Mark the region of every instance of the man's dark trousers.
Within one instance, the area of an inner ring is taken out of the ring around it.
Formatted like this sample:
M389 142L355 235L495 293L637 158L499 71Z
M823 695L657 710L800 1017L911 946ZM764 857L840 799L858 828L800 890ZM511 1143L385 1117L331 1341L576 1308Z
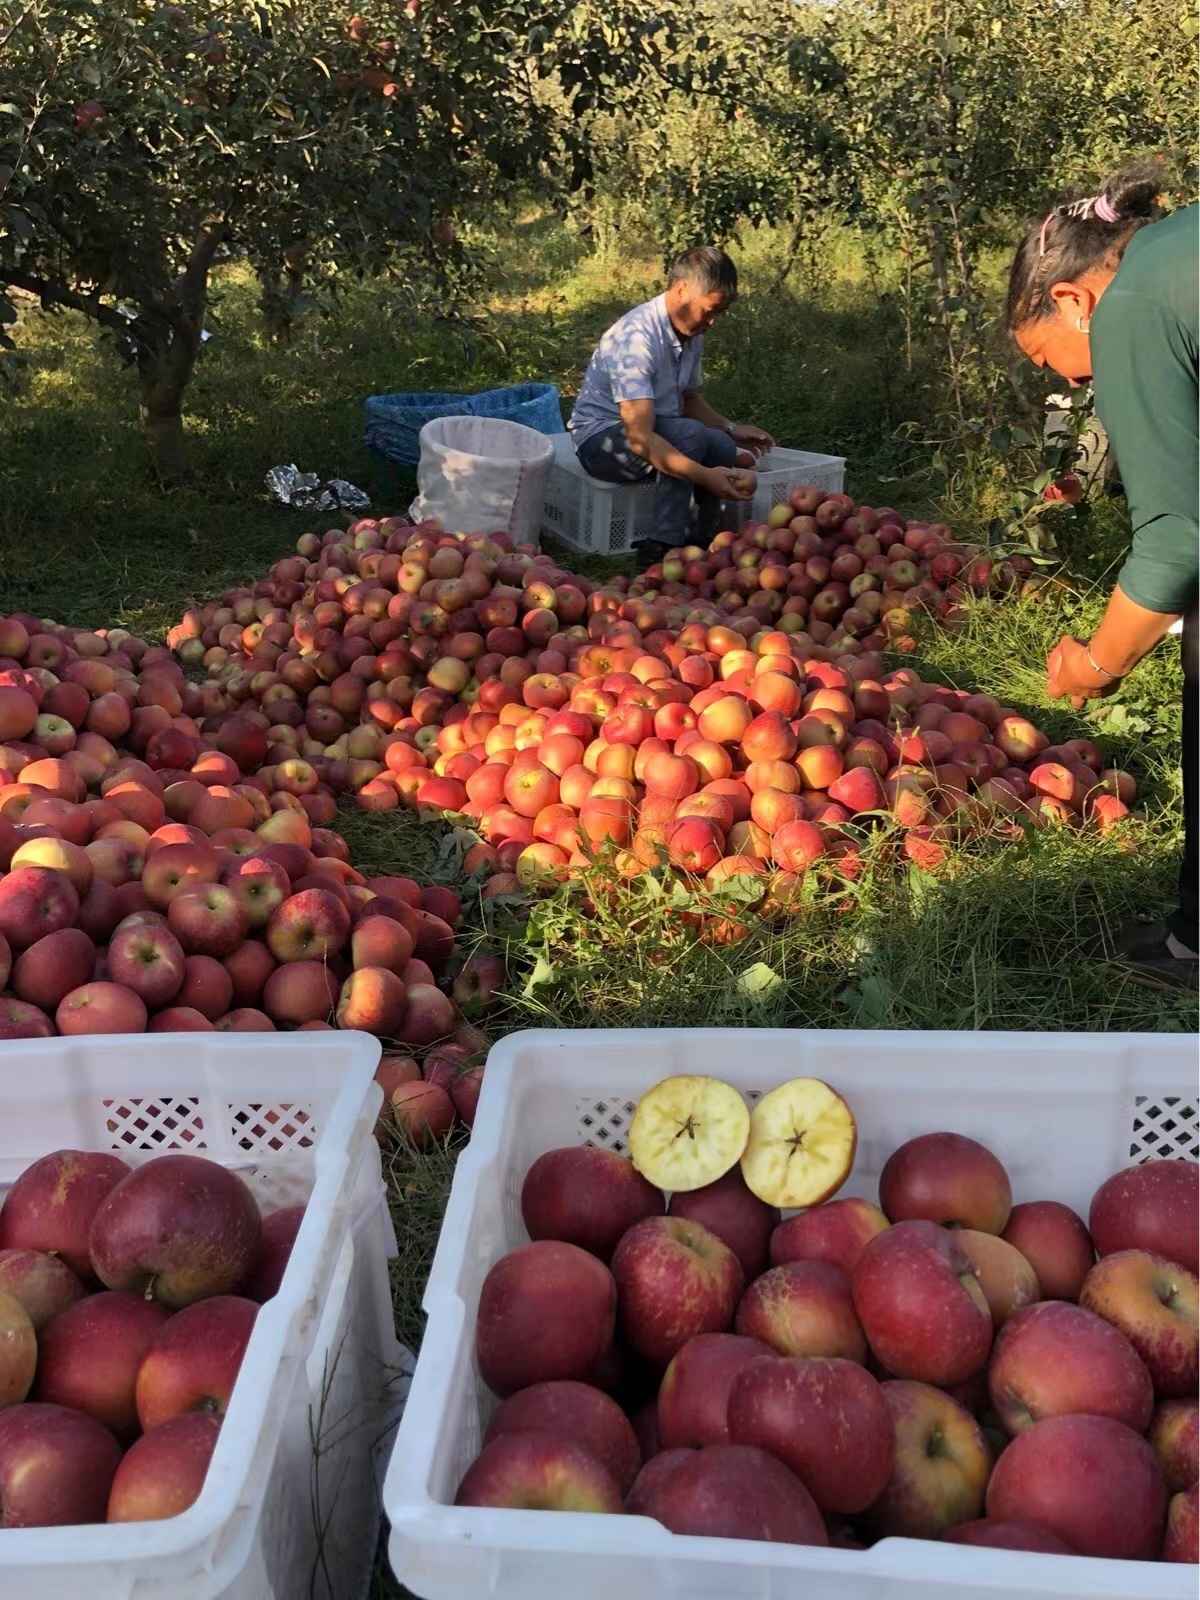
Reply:
M650 463L630 450L623 426L619 423L585 440L578 448L578 459L588 475L606 483L633 484L657 478L652 529L643 544L672 548L692 543L706 549L718 529L720 499L687 480L656 473ZM734 467L738 446L728 434L692 419L656 417L653 430L688 458L706 467ZM695 506L695 527L691 523Z

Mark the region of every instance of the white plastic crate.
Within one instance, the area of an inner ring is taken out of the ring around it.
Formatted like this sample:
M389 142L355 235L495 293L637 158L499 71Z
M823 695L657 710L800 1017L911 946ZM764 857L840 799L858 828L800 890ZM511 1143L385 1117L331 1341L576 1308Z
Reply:
M813 487L829 493L841 492L844 487L845 458L798 451L777 446L755 466L759 484L752 500L744 502L730 502L727 508L730 513L729 525L736 528L750 521L764 521L774 506L784 501L793 489L803 486Z
M1195 1039L1185 1036L886 1032L618 1030L517 1033L492 1050L471 1144L460 1160L425 1300L429 1324L383 1491L393 1571L421 1600L612 1600L872 1600L1066 1600L1194 1600L1195 1569L979 1549L891 1538L861 1552L673 1535L650 1518L453 1508L456 1485L478 1450L494 1401L480 1382L474 1356L474 1329L481 1282L494 1261L526 1240L518 1203L523 1176L539 1153L568 1143L595 1144L620 1150L637 1097L661 1077L680 1072L713 1073L752 1097L795 1075L823 1076L848 1096L860 1128L855 1172L842 1192L875 1198L881 1165L895 1145L920 1132L950 1129L985 1141L1007 1164L1017 1198L1056 1198L1084 1212L1099 1181L1122 1166L1163 1154L1197 1160Z
M185 1514L161 1522L0 1531L0 1600L317 1600L361 1600L367 1593L379 1529L379 1487L389 1439L407 1383L408 1364L395 1339L386 1260L395 1250L373 1129L381 1092L373 1082L379 1041L350 1032L274 1035L202 1034L117 1036L6 1042L0 1049L0 1193L34 1160L59 1147L114 1151L135 1165L172 1150L206 1156L240 1172L266 1212L303 1202L307 1209L279 1292L258 1316L200 1498Z
M603 555L626 554L639 539L649 538L653 516L654 484L609 485L587 475L579 462L569 433L551 436L556 458L550 468L540 530L581 550Z
M579 463L569 433L552 436L556 455L548 480L541 530L580 549L606 555L627 553L636 541L650 536L653 513L654 484L610 485L588 476ZM784 500L792 489L806 484L830 492L840 491L844 483L844 459L776 447L757 467L758 487L751 502L726 502L724 524L737 528L748 520L764 520L773 506Z

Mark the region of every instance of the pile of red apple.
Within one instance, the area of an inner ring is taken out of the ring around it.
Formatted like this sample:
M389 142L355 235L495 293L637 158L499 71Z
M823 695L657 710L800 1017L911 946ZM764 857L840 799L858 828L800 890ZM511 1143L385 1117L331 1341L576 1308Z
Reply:
M837 646L849 637L875 649L886 638L900 648L912 648L910 633L915 612L925 612L951 627L962 618L964 598L1008 594L1037 595L1042 586L1027 558L1017 555L998 560L977 547L956 541L949 525L909 519L890 507L857 506L849 496L801 486L770 511L765 521L747 521L738 530L719 533L707 550L692 546L673 550L635 582L630 593L710 600L724 612L750 607L765 623L792 633L805 633L814 644Z
M866 833L884 828L916 862L934 868L958 839L1094 820L1103 829L1127 816L1135 785L1084 738L1051 749L1038 728L991 698L924 683L911 668L887 669L877 649L886 634L807 617L809 574L787 556L866 563L856 606L902 592L905 550L942 573L956 557L941 531L812 490L797 490L769 527L721 536L688 581L616 578L599 588L501 534L452 534L392 517L308 536L261 581L188 614L168 638L180 659L125 632L72 631L24 614L0 619L0 1036L179 1029L356 1026L416 1049L452 1037L459 1019L449 998L461 906L453 892L403 878L363 879L333 825L341 792L369 811L411 804L424 819L460 819L478 834L463 865L486 876L483 898L554 883L608 851L623 876L665 864L714 891L731 879L761 884L760 909L787 913L808 870L853 877ZM455 997L495 998L497 958L480 951L461 974ZM424 1097L431 1128L456 1112L435 1078L429 1092L406 1086L400 1105ZM714 931L736 937L746 924L726 919ZM209 675L191 683L179 663Z
M452 1061L478 1047L475 1033L454 1045L460 1007L438 984L451 985L467 1013L484 1015L504 984L503 964L482 952L457 961L461 902L451 890L400 876L366 879L349 864L347 845L327 824L336 815L333 792L323 785L297 793L278 770L262 776L268 749L265 717L247 710L202 729L201 688L187 682L172 655L123 633L42 632L32 617L0 620L0 1039L116 1032L357 1028L419 1051L445 1039ZM430 1101L430 1113L457 1115L441 1085Z
M17 1177L0 1208L0 1529L155 1520L180 1514L199 1496L260 1305L277 1294L305 1208L282 1208L264 1218L243 1179L203 1157L167 1154L135 1169L115 1155L67 1149L41 1157Z
M733 876L762 877L783 904L798 876L818 859L854 871L857 826L891 822L916 860L936 865L953 839L1025 824L1073 825L1091 817L1104 829L1128 814L1136 785L1083 738L1053 749L1038 728L991 698L924 683L912 669L886 670L878 650L886 634L805 621L806 590L815 580L784 558L815 538L848 561L883 561L897 583L908 577L895 553L910 550L933 563L958 561L937 530L864 508L851 517L848 498L798 490L824 532L812 533L790 505L788 525L721 536L703 563L719 574L701 581L696 560L684 565L697 584L615 578L599 588L502 535L456 534L390 517L300 539L298 556L278 562L265 580L188 615L170 637L184 661L207 669L205 732L247 715L265 720L268 749L261 779L316 792L321 784L354 791L365 810L414 806L422 817L463 819L481 838L465 855L466 870L489 873L484 898L559 880L608 847L630 877L664 861L715 886ZM881 545L876 555L856 555L848 539ZM751 588L765 569L782 577L776 587Z
M818 1200L784 1217L795 1198L835 1191L854 1159L853 1123L818 1080L796 1080L760 1100L751 1118L726 1103L736 1092L710 1079L680 1078L656 1086L654 1116L630 1127L631 1160L603 1148L551 1149L527 1171L520 1204L529 1241L496 1261L482 1285L474 1339L481 1380L501 1400L455 1496L458 1505L649 1515L675 1533L857 1548L894 1536L1067 1555L1197 1562L1197 1255L1198 1167L1160 1159L1116 1173L1096 1190L1087 1222L1057 1200L1014 1201L1006 1168L983 1144L952 1131L918 1136L895 1149L881 1171L878 1206L863 1198Z

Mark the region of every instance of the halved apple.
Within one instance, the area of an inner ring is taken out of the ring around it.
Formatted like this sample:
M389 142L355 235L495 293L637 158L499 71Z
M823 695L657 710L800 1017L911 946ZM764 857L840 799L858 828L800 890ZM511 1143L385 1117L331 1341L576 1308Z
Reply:
M703 1075L676 1075L660 1082L641 1096L629 1127L629 1151L634 1166L648 1181L671 1193L693 1191L714 1182L736 1165L746 1147L751 1115L739 1092L719 1079Z
M823 1081L812 1078L796 1078L785 1083L761 1097L750 1119L749 1139L741 1161L743 1177L754 1195L769 1205L790 1209L809 1208L831 1197L851 1173L858 1139L855 1121L847 1102Z

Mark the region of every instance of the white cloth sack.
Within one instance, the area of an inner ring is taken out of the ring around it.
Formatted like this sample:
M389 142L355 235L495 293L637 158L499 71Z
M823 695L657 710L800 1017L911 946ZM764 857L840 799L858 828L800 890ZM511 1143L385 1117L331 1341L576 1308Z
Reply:
M470 416L454 416L433 419L420 429L419 492L408 513L416 521L436 517L449 532L507 532L516 543L537 541L554 450L549 437L523 425L507 420Z

